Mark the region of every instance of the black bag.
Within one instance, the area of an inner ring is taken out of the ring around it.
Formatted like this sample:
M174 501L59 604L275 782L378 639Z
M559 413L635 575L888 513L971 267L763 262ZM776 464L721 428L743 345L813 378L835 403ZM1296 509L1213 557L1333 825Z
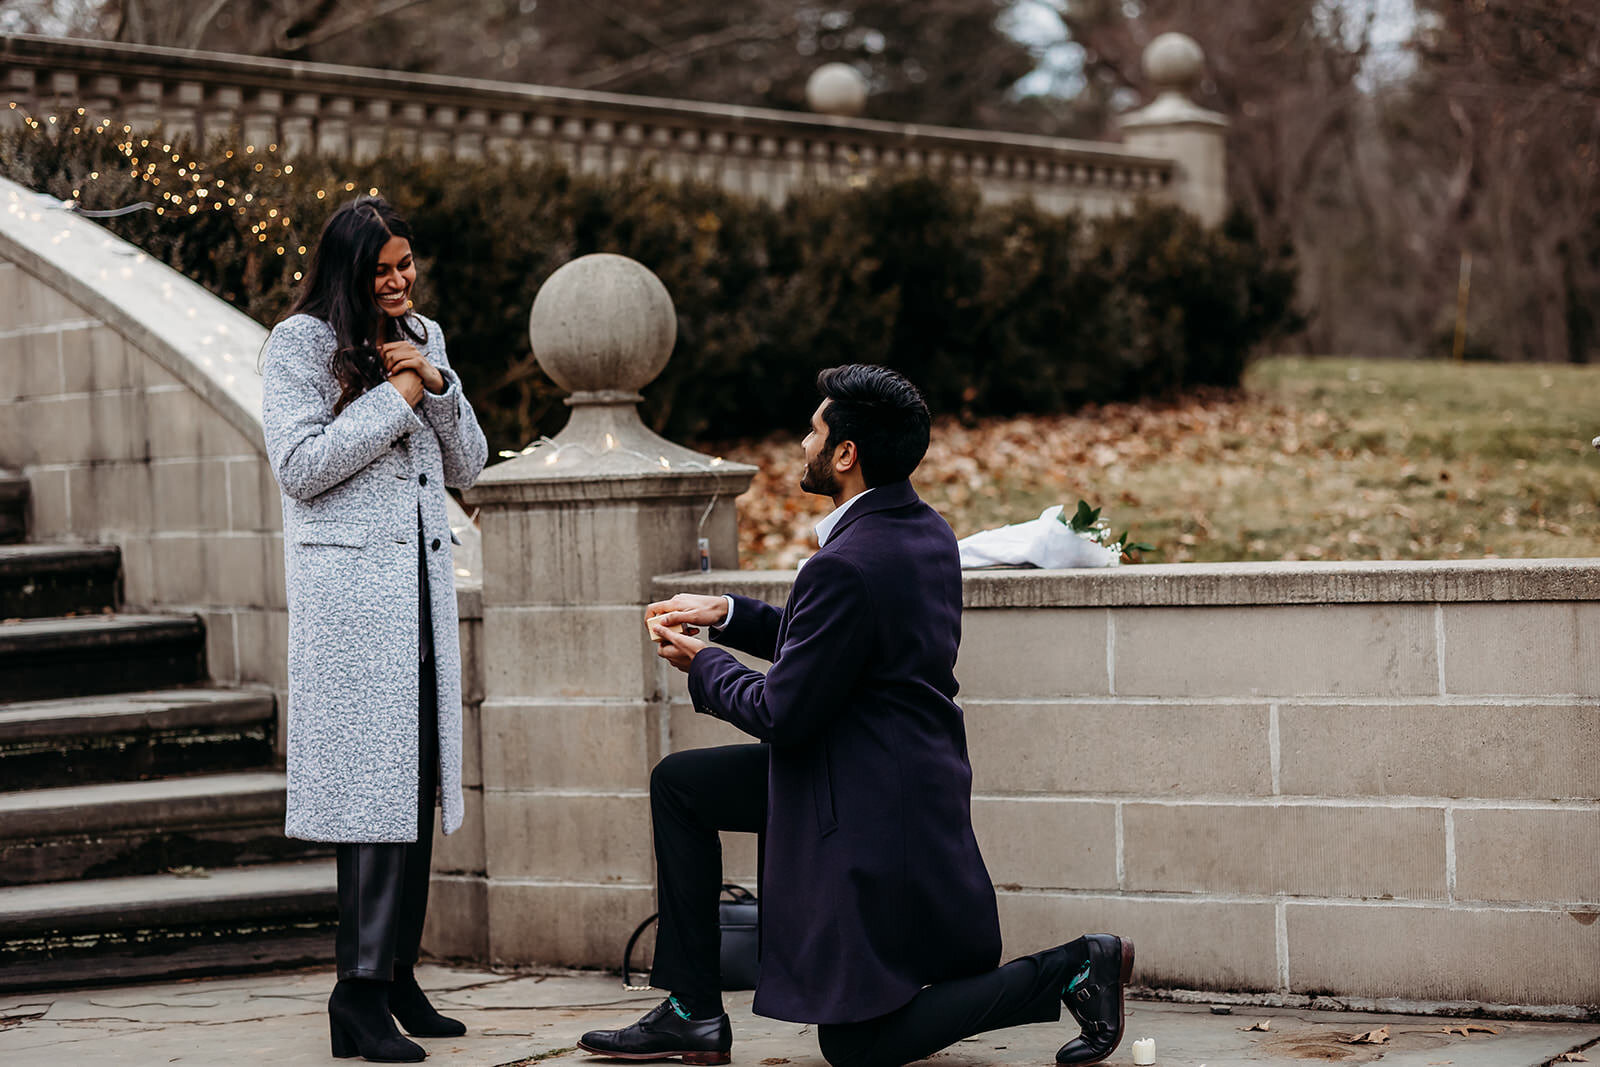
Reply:
M725 991L751 990L755 988L759 972L758 951L758 902L756 896L741 886L726 882L722 888L723 897L719 902L721 988ZM631 991L650 989L650 985L636 985L632 979L631 957L638 939L658 920L658 912L645 919L631 935L625 948L622 969L624 988Z

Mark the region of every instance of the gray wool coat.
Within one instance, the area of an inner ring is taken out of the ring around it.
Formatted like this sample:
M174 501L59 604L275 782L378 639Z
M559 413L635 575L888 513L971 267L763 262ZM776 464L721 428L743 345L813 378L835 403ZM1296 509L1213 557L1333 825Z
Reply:
M266 343L263 361L263 423L268 457L282 493L289 626L288 771L286 834L294 838L339 842L410 842L416 839L418 786L419 510L429 576L433 646L437 674L441 801L446 834L463 822L461 677L456 594L445 488L470 486L486 464L487 444L456 375L449 369L442 332L434 321L414 316L426 330L425 356L440 369L448 388L440 395L427 394L414 411L389 383L372 388L334 416L339 389L328 365L336 340L331 326L309 315L295 315L274 327Z

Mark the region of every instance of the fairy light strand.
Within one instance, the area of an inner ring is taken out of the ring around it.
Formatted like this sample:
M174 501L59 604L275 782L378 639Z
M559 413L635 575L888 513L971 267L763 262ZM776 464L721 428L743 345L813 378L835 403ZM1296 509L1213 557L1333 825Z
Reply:
M114 146L127 162L126 177L159 192L159 197L106 209L87 209L82 203L87 187L110 178L113 173L94 170L73 191L67 208L88 218L115 218L147 210L169 219L198 217L208 206L211 213L231 210L241 218L241 237L254 236L269 254L289 260L286 270L296 282L301 280L308 247L285 203L276 203L269 195L257 196L255 190L216 175L211 161L187 158L171 143L135 133L132 124L118 124L111 117L101 117L90 126L85 120L69 126L57 115L46 115L42 120L28 112L17 100L10 100L7 108L18 113L25 126L59 142L66 137L120 135ZM263 158L251 160L246 175L275 180L294 175L294 163L275 160L280 145L273 141L264 147ZM222 152L220 163L238 160L240 153L229 147ZM331 185L352 193L358 188L353 179ZM258 146L252 143L244 145L243 156L257 156ZM317 201L328 199L329 187L314 190ZM86 119L86 108L74 110L72 117ZM278 239L272 241L267 232L269 220ZM368 195L379 196L379 188L371 186Z
M597 459L610 455L627 456L649 465L658 466L665 470L692 472L713 472L721 469L726 463L722 456L714 457L706 462L680 459L673 462L661 453L650 454L621 446L612 434L605 433L605 446L597 448L577 442L560 443L544 435L519 450L499 450L499 457L507 459L536 454L544 454L543 463L548 466L555 466L565 452L576 452L588 459Z

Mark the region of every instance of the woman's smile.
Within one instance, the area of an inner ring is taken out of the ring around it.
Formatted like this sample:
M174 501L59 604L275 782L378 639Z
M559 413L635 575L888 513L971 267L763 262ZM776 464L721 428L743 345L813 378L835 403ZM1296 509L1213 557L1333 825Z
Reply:
M379 252L374 281L374 296L383 312L392 317L404 316L410 306L409 295L415 281L417 271L409 240L399 236L390 236Z

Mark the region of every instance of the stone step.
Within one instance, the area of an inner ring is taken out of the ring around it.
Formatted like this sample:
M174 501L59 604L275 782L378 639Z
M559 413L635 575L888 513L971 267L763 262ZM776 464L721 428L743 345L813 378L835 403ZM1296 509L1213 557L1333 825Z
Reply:
M233 771L257 768L272 763L275 701L269 692L198 689L179 689L0 704L0 792L143 779L190 773Z
M335 867L331 859L211 870L203 877L164 875L89 880L0 888L0 992L155 979L165 980L327 963L332 957L336 910Z
M82 546L23 544L0 545L0 618L34 618L80 614L98 614L116 607L121 551L114 546Z
M0 702L45 699L153 689L192 684L204 679L204 630L199 619L192 616L102 615L0 622Z
M185 868L211 869L332 854L332 845L287 839L283 832L286 779L280 772L258 771L0 793L0 886L155 874Z
M0 470L0 544L20 542L26 535L26 521L29 496L29 483L25 477Z

